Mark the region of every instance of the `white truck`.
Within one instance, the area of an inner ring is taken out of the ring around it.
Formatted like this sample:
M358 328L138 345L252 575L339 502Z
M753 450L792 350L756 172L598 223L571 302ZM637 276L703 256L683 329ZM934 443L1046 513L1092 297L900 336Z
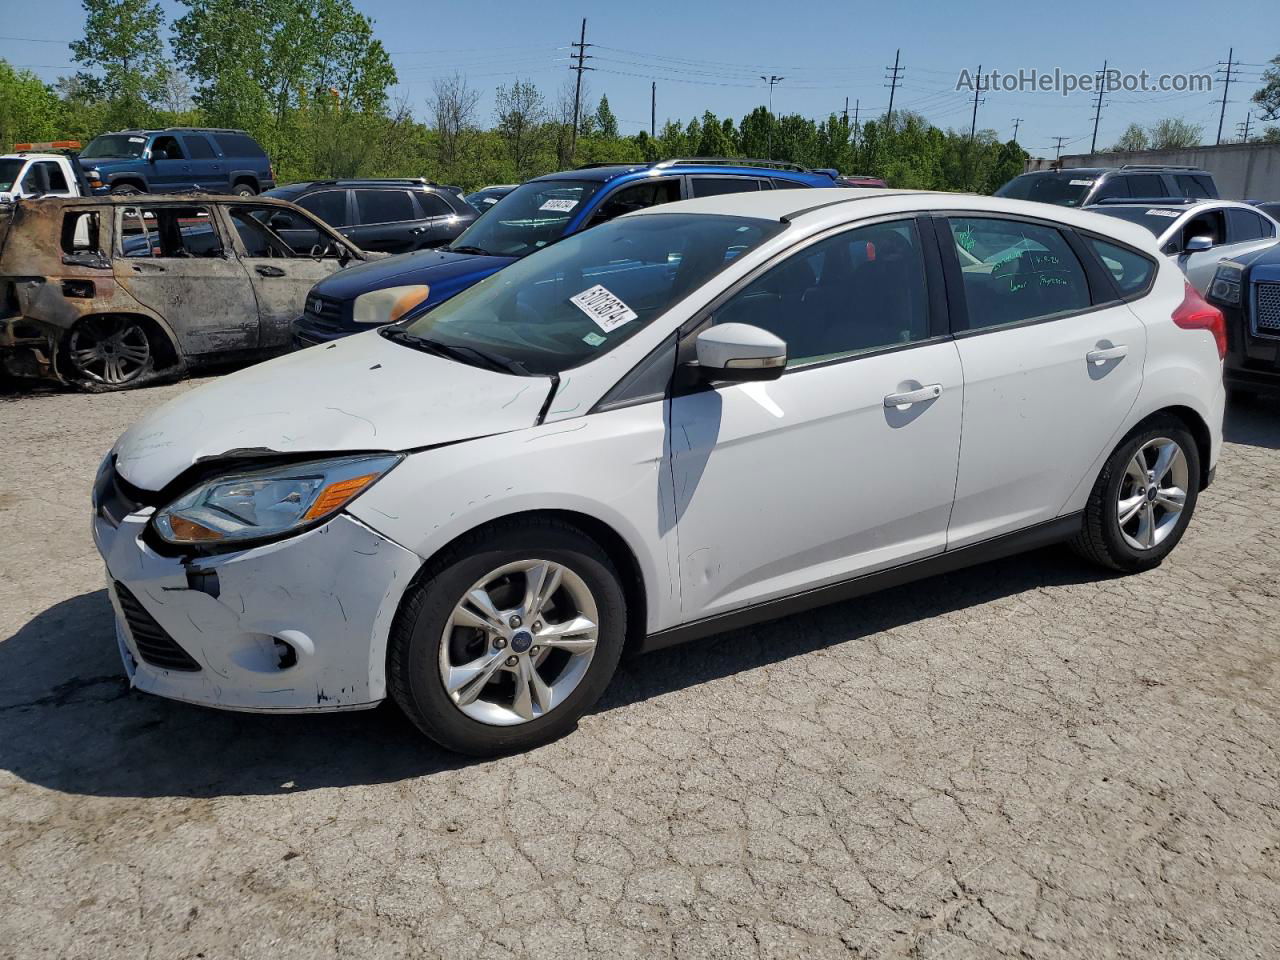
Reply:
M12 202L18 199L32 199L44 196L72 197L89 195L91 191L79 165L71 154L34 152L19 148L17 152L0 156L0 203ZM53 148L62 144L24 144L19 147Z

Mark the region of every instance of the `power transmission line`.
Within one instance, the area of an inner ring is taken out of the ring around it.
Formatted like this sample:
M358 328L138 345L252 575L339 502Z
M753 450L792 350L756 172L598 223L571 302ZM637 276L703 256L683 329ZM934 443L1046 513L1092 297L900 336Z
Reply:
M1231 79L1232 67L1242 65L1237 61L1233 61L1234 47L1229 49L1228 60L1223 64L1220 60L1218 72L1223 72L1221 68L1225 65L1225 78L1218 129L1215 144L1221 145L1222 130Z
M574 62L569 69L576 71L573 123L573 129L571 135L570 157L571 161L576 155L576 141L580 120L580 113L582 78L583 71L595 69L585 65L585 61L593 57L585 53L585 49L592 45L586 43L585 38L586 18L582 18L580 40L572 45L577 51L569 56Z
M979 94L983 90L982 75L982 68L980 64L976 75L977 79L974 92L971 125L970 140L973 141L976 137L976 118L979 104L985 102L985 98L980 99Z
M1100 115L1103 104L1103 96L1105 87L1108 61L1104 60L1103 66L1099 75L1100 81L1099 87L1095 104L1095 113L1090 154L1096 152L1096 142L1100 119Z
M1251 112L1246 114L1246 121L1237 124L1237 129L1240 135L1241 143L1248 143L1251 120Z
M1055 162L1060 160L1062 144L1070 138L1063 136L1054 137L1056 142L1055 149Z
M1020 126L1023 121L1023 118L1013 118L1014 129L1013 130L1013 142L1017 142L1018 131Z
M766 81L769 86L769 99L768 103L769 117L769 122L767 134L768 152L768 159L772 160L772 131L774 123L772 104L772 94L774 86L786 77L769 74L768 76L761 75L760 79Z

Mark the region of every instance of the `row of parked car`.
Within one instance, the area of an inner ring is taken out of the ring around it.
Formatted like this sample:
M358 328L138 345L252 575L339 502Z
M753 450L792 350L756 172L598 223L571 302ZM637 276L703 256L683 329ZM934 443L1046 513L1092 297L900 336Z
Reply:
M459 189L419 178L326 180L277 186L265 154L243 131L181 129L126 132L95 138L82 153L74 176L48 158L30 159L0 189L33 177L38 197L92 195L101 206L26 207L0 225L0 276L23 279L7 281L0 344L3 368L13 375L49 377L93 389L115 389L240 355L320 344L401 319L412 319L537 249L628 212L681 199L751 191L844 186L885 186L885 181L769 161L715 158L673 159L654 163L600 164L544 176L520 185L495 185L465 196ZM1212 175L1197 168L1146 166L1041 171L1016 177L997 195L1079 207L1144 226L1204 296L1237 289L1217 274L1263 267L1280 231L1275 206L1220 200ZM1241 313L1229 377L1254 387L1280 373L1274 361L1280 330L1269 288L1256 297L1242 278L1238 302L1223 305ZM161 191L207 186L200 198L179 198ZM31 237L27 243L5 243L15 228ZM182 180L164 165L182 161ZM215 166L222 179L205 176Z

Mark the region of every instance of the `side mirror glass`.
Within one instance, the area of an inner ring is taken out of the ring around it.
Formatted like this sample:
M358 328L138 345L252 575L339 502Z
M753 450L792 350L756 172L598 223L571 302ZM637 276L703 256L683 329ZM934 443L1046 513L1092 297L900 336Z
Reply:
M1205 235L1197 235L1192 237L1186 242L1185 251L1189 253L1205 251L1211 249L1214 245L1212 237Z
M293 226L292 218L285 214L281 213L277 213L270 216L268 224L271 230L276 231L291 229Z
M777 379L784 372L787 360L787 348L785 342L774 334L752 325L737 323L727 323L711 326L699 334L695 343L700 378L706 381L760 381Z

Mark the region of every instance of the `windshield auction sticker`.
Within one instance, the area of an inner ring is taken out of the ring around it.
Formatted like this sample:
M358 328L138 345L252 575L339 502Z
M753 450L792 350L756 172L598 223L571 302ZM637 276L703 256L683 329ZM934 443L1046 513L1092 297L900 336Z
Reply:
M570 211L577 205L577 201L570 199L551 198L547 200L540 206L539 210L548 211L566 212Z
M598 284L570 298L571 302L591 318L603 332L608 333L638 317L634 311L602 285Z

